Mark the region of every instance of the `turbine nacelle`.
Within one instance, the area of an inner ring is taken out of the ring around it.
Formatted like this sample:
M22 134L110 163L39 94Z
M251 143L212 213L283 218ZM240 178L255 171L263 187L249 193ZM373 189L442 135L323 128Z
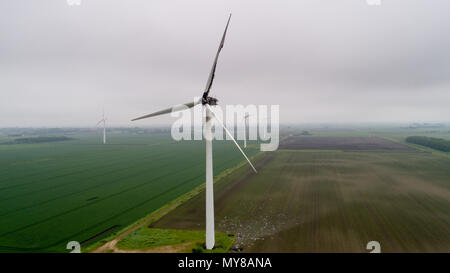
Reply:
M212 105L217 105L218 99L208 96L209 97L203 98L202 99L202 105L207 105L205 104Z

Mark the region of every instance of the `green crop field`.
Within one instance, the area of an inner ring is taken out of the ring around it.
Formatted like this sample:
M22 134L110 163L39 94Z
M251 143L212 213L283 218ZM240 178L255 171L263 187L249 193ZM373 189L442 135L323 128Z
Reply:
M366 246L369 241L380 241L382 252L449 252L450 245L450 159L419 150L407 149L397 150L395 145L387 143L389 150L350 150L333 151L315 150L281 150L264 154L257 162L258 174L251 173L245 166L219 181L215 188L216 231L236 234L235 247L247 252L368 252ZM198 230L204 230L204 194L200 194L152 224L151 228L164 228ZM377 143L383 145L387 141L377 138ZM325 138L327 145L333 138ZM358 133L358 142L363 134ZM302 137L293 137L300 141Z
M0 137L0 252L69 252L65 248L69 241L83 242L82 247L120 230L196 187L204 182L204 141L173 141L169 134L158 133L148 134L138 134L111 132L108 137L108 145L100 145L101 138L100 134L94 133L69 134L75 140L28 144L1 144L10 142L13 138L4 135ZM214 171L216 175L223 171L245 160L230 141L216 141L213 146L214 154ZM246 149L249 156L256 154L258 149Z

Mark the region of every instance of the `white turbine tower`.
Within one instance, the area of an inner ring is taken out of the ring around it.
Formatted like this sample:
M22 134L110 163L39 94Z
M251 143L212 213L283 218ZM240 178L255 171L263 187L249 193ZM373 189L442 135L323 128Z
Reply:
M106 119L104 115L104 111L103 109L102 119L98 122L96 126L97 126L102 123L103 123L103 144L106 144Z
M205 124L206 160L206 249L213 249L215 243L214 222L214 209L213 186L213 168L212 145L212 131L211 129L212 123L213 116L223 128L227 134L233 141L255 172L257 171L243 151L237 143L230 131L226 128L221 120L217 118L211 107L212 106L217 105L217 99L209 96L209 94L214 78L219 54L224 45L224 42L228 26L232 15L230 14L217 52L207 82L204 92L201 98L197 101L180 105L176 106L160 111L133 119L132 121L146 118L177 111L183 110L187 108L191 108L199 104L205 107L206 115L204 120Z

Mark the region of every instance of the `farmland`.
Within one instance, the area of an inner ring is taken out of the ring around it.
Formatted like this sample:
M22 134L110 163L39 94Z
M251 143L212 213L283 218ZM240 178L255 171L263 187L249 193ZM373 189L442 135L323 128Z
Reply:
M235 248L247 252L367 252L366 245L369 241L380 241L382 252L448 252L450 246L450 160L432 153L400 146L396 143L377 138L358 139L356 149L342 149L342 143L352 143L356 139L338 139L335 146L330 145L331 138L317 139L309 137L292 136L280 144L280 150L264 154L257 164L258 174L253 174L248 167L242 167L215 185L215 210L217 231L236 234ZM204 194L199 194L150 226L150 228L162 228L196 230L204 230ZM344 138L363 137L368 132L334 134L330 132L323 135ZM316 145L322 141L328 144L325 151ZM292 149L295 143L304 145L299 149ZM310 142L303 142L307 137Z
M120 230L171 201L204 183L204 143L200 141L173 141L168 133L139 134L123 132L113 132L108 135L108 145L100 145L101 135L92 131L69 135L73 140L58 142L12 144L13 137L0 136L0 143L8 143L0 146L0 252L68 252L65 248L67 242L75 240L87 245ZM231 142L221 141L214 144L214 172L217 174L240 163L243 159ZM256 154L257 149L248 149L248 155Z
M259 173L254 174L231 142L214 141L214 173L220 177L214 181L217 242L223 245L218 251L268 252L367 252L366 245L369 241L379 241L383 252L448 252L450 244L450 157L447 153L405 142L407 136L413 134L449 138L447 131L427 131L419 129L374 128L370 129L325 129L304 131L293 128L284 128L279 151L258 153L256 142L250 141L246 153L251 157ZM67 133L69 140L61 141L16 144L13 139L24 135L0 135L0 194L0 252L68 252L65 248L68 241L76 240L82 243L82 249L98 252L190 252L203 242L205 223L204 169L204 143L200 141L173 141L169 134L161 132L139 133L132 131L109 132L108 145L101 145L101 135L95 132ZM102 247L114 238L114 248Z

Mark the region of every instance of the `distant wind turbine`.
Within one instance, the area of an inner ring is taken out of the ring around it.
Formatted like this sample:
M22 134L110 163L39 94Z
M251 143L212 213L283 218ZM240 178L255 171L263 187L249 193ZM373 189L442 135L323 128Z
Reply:
M247 135L246 131L247 129L248 119L250 115L248 113L244 116L243 121L244 119L244 148L248 147L247 146L247 143L246 138L247 140Z
M215 243L214 222L214 210L213 187L213 168L212 145L212 118L214 117L223 128L227 134L233 141L250 165L256 174L257 171L243 151L237 143L230 131L226 128L221 120L217 118L211 106L217 105L217 99L209 96L209 94L214 78L219 54L224 45L225 38L229 23L232 15L230 14L217 52L207 82L205 89L201 98L197 101L183 104L181 108L179 105L143 116L133 119L132 121L156 116L168 113L182 110L196 106L197 104L201 104L206 109L205 126L206 158L206 249L213 249Z
M101 124L102 122L103 124L103 144L106 144L106 119L104 114L104 110L103 109L102 119L95 125L97 126Z

